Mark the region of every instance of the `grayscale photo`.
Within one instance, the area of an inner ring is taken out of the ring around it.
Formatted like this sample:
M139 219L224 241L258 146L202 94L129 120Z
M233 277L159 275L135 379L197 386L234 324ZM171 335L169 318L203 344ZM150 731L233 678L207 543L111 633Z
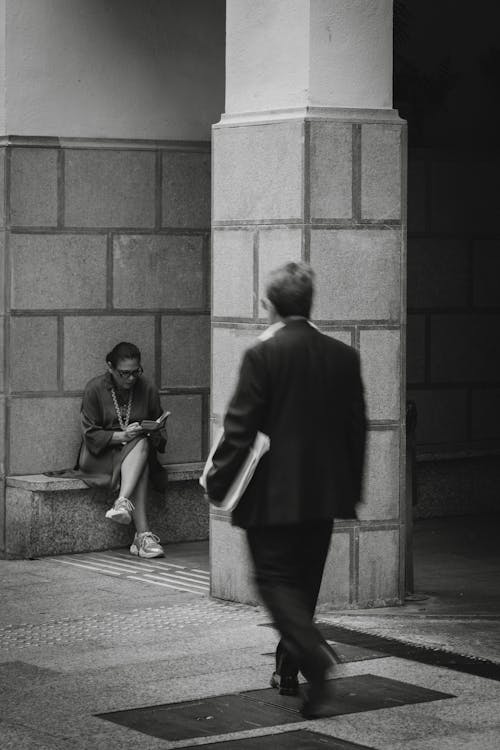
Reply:
M500 744L500 220L498 216L500 54L498 2L464 3L430 0L0 0L0 750L498 750Z

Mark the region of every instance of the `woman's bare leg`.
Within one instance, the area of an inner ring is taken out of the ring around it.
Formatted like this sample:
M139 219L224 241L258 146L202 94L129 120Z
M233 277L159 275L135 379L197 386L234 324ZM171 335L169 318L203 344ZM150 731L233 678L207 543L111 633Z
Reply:
M149 449L147 440L144 438L139 441L125 458L122 463L121 468L120 495L131 499L132 496L144 470L147 466L148 452Z
M132 514L137 533L139 534L149 530L146 511L148 484L148 466L146 465L136 484L132 496L129 496L134 505L134 510Z

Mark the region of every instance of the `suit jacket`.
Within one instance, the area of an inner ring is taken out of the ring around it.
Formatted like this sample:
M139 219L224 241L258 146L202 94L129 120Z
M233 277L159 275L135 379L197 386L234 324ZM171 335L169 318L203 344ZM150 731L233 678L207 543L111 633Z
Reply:
M224 437L213 457L213 465L207 477L207 491L212 500L222 500L244 459L259 429L270 436L271 449L261 460L249 485L232 516L233 524L243 527L291 524L309 520L355 517L355 509L361 494L366 428L364 397L358 354L354 349L320 332L304 318L290 318L282 326L274 325L244 354L237 386L224 420Z

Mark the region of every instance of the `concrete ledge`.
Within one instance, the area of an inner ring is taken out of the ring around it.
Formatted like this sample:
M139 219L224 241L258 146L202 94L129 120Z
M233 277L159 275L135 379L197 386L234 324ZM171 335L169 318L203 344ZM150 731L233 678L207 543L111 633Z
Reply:
M25 558L117 548L129 545L133 535L133 527L121 526L105 518L105 512L111 505L113 498L107 490L87 487L80 479L49 477L43 475L7 476L5 506L5 556L9 558ZM168 466L169 483L164 493L151 492L148 514L151 529L165 543L208 539L208 504L197 481L203 464L188 464Z
M471 458L480 458L494 456L500 456L500 447L495 446L484 448L474 448L470 447L454 449L444 450L419 449L416 458L417 463L423 463L437 461L457 460Z
M461 454L447 455L440 454L421 456L417 460L416 470L417 474L417 502L414 508L414 518L445 517L463 515L475 515L496 513L500 512L500 505L498 495L498 488L500 484L500 462L496 451L475 451Z
M52 477L41 474L34 474L32 475L19 475L6 477L6 486L27 489L33 491L44 492L70 490L86 490L90 488L81 480L77 478L57 477ZM192 464L174 464L166 466L169 482L173 482L197 480L201 475L204 463L194 463Z

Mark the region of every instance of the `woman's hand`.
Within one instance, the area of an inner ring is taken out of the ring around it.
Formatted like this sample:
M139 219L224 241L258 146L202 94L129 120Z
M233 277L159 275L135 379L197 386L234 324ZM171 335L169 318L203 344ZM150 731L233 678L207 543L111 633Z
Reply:
M143 433L142 427L141 427L139 422L134 422L127 426L124 432L126 442L130 442L131 441Z
M130 424L124 431L119 431L113 432L112 439L112 444L121 444L123 445L133 440L140 435L144 433L138 422Z

